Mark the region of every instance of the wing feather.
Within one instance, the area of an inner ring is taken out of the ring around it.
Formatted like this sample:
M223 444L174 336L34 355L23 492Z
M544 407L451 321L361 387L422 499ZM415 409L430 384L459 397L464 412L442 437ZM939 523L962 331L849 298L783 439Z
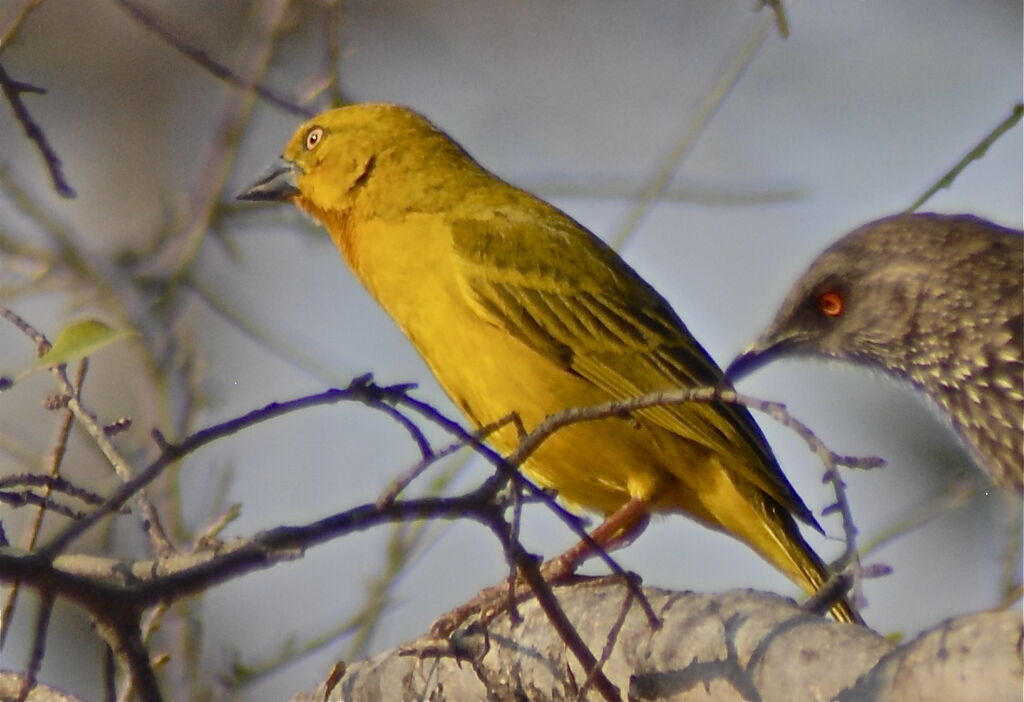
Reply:
M511 212L485 221L464 218L453 222L454 242L460 261L461 285L477 313L561 366L593 383L614 399L626 399L657 390L719 384L723 374L674 313L666 301L599 240L553 207L549 217L518 227ZM814 527L817 523L781 472L763 436L745 408L728 404L693 403L652 408L639 413L654 423L726 458L726 464ZM528 245L535 238L538 246Z

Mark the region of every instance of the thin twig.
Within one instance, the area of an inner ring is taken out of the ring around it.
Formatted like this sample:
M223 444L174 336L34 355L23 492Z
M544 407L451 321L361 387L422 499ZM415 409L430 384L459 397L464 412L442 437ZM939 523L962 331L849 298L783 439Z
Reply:
M115 0L143 26L153 32L175 49L218 78L238 87L252 91L268 102L285 111L305 119L313 116L314 112L257 81L243 76L209 56L207 52L183 38L184 32L171 26L169 22L132 0Z
M20 29L24 22L32 12L40 6L42 0L27 0L23 4L10 26L0 36L0 53L10 43Z
M109 270L102 273L86 258L85 254L75 241L73 233L46 211L41 203L11 172L0 166L0 183L13 205L40 228L51 241L53 252L47 249L27 250L23 249L23 253L32 257L48 270L58 267L88 281L106 297L116 300L113 286L108 279Z
M342 19L342 0L329 0L326 8L325 35L327 68L329 79L327 90L331 105L337 106L343 104L344 100L340 85L341 65L341 43L340 34Z
M424 445L417 439L418 444L421 450L422 457L419 462L393 480L389 484L378 499L378 504L387 504L393 502L405 488L431 466L450 455L468 446L467 442L461 438L440 450L435 452L427 442L424 450ZM499 420L471 434L476 440L483 441L492 433L511 421L510 417ZM423 437L422 431L418 436Z
M625 220L611 240L611 246L618 251L622 248L669 186L671 181L701 134L752 61L765 38L775 24L775 16L765 15L701 105L694 119L680 139L667 154L661 164L640 190L635 203Z
M153 668L149 653L144 644L139 624L137 611L118 611L114 617L108 610L106 623L110 630L110 637L117 653L128 669L131 679L131 687L137 699L143 702L162 702L163 698Z
M445 417L429 404L407 396L401 396L394 400L414 408L431 421L437 424L465 442L498 469L499 473L490 489L498 489L505 481L510 479L518 483L535 498L542 502L588 546L591 552L601 559L612 572L624 577L626 573L622 568L587 532L580 524L579 519L561 505L549 494L523 477L517 469L536 448L560 427L551 428L548 432L541 432L544 422L539 425L528 435L520 441L519 448L508 457L503 457L457 423ZM535 442L529 440L541 431ZM571 424L574 420L568 420L563 425ZM524 451L524 446L528 445L529 450Z
M860 548L861 558L876 552L898 537L908 534L929 523L938 517L966 504L977 492L977 482L974 478L960 475L950 481L943 492L903 512L899 520L883 528Z
M508 530L509 538L519 542L521 531L523 502L524 498L521 484L517 482L510 482L507 489L511 492L512 504L512 510L511 519L508 523ZM513 561L508 561L509 571L506 580L508 591L508 604L507 609L510 620L515 624L522 620L516 605L517 567Z
M487 510L493 510L488 491L478 488L460 497L412 499L381 508L373 504L366 504L299 526L283 526L223 545L217 551L191 555L175 554L172 558L131 564L127 569L123 560L75 555L64 555L51 559L43 548L31 554L11 547L0 548L0 583L21 579L25 585L52 590L92 610L101 610L116 601L121 607L143 608L161 602L171 602L203 591L215 584L298 557L307 549L355 531L364 531L381 524L429 519L472 519L484 524Z
M194 553L200 550L216 540L222 532L228 525L239 517L241 513L241 505L236 503L231 505L217 516L208 524L196 534L189 552Z
M548 416L525 438L507 459L515 465L520 465L554 433L570 425L584 421L596 421L658 406L697 402L711 402L718 401L740 404L763 412L795 432L822 461L825 467L825 479L830 482L836 496L835 509L841 512L845 550L840 562L856 576L860 571L857 553L857 529L845 490L845 486L836 467L842 465L864 469L879 467L885 463L882 458L844 456L831 451L807 426L790 415L784 405L741 395L732 390L711 387L676 389L649 393L629 400L608 402L588 407L573 408Z
M103 682L104 694L103 698L104 702L115 702L116 698L117 662L112 648L108 645L104 645L103 662Z
M426 461L433 459L435 455L432 447L429 441L424 434L412 420L396 408L385 403L374 404L374 408L388 415L404 428L413 440L417 447L421 455L421 460Z
M345 389L334 389L284 402L275 402L236 418L206 428L192 434L177 444L170 444L157 432L154 437L161 449L160 455L132 479L122 484L105 503L82 519L68 527L37 552L50 558L61 552L75 539L104 517L118 510L137 492L154 480L173 463L207 444L238 432L248 427L291 412L314 406L333 404L344 401L361 400L367 392L361 383Z
M21 98L24 93L45 94L45 89L12 79L0 63L0 88L11 107L16 119L21 125L27 137L34 143L43 159L57 193L64 198L72 199L77 196L64 175L60 159L50 144L42 128L32 117Z
M93 440L101 451L119 478L124 482L130 482L135 470L114 445L96 416L80 400L80 389L71 383L67 376L65 365L52 367L51 371L66 399L66 406L73 414L80 425ZM153 547L158 555L164 555L174 550L162 528L160 520L155 508L144 492L139 492L135 497ZM36 343L37 355L42 356L50 347L49 340L30 324L10 309L0 306L0 316L9 321Z
M266 659L253 663L235 661L228 670L218 676L219 681L226 691L239 691L273 675L334 643L339 639L352 634L357 630L358 623L351 619L323 634L315 636L296 648L290 640L282 644L279 650Z
M73 519L81 519L83 513L54 500L31 492L12 492L0 491L0 502L16 508L31 505L39 507L40 511L55 513ZM5 606L3 614L9 614ZM16 590L12 589L12 593Z
M74 414L80 425L93 440L124 485L132 482L135 475L134 469L113 443L96 417L80 400L78 388L72 385L67 377L65 366L57 366L50 370L67 398L67 406ZM166 555L175 550L162 526L162 522L156 509L145 493L140 490L134 495L151 544L157 554Z
M950 187L956 178L970 163L983 157L991 145L1019 122L1024 114L1024 103L1017 103L1012 109L1010 115L999 123L996 127L985 136L943 176L907 208L906 212L913 212L917 210L941 189Z
M877 457L858 457L841 455L831 451L806 425L789 415L784 405L760 400L725 389L710 387L694 387L650 392L630 399L612 401L584 407L572 408L547 416L521 441L517 450L508 457L508 461L518 466L531 455L554 433L572 424L627 415L633 412L656 407L698 402L706 403L718 401L743 405L766 413L795 431L806 442L813 452L825 456L829 463L867 469L884 465L884 460Z
M618 688L606 677L597 659L587 646L559 604L551 588L545 579L538 564L538 559L525 551L520 543L510 533L509 524L498 514L493 514L485 522L502 544L508 560L516 565L523 578L527 581L539 605L545 613L563 641L583 668L594 688L609 702L621 702L621 697Z
M1024 593L1024 585L1021 581L1021 566L1024 559L1024 550L1022 542L1024 538L1024 514L1014 496L1008 494L1004 496L1006 504L1004 512L1008 518L1006 523L1000 525L1005 535L1005 541L1001 563L1002 568L1001 581L1001 603L1005 606L1021 598Z
M609 630L604 647L595 667L587 677L580 689L576 700L586 700L587 691L594 681L594 673L599 672L611 657L619 635L635 599L635 594L630 588L626 588L624 600L618 615Z
M39 608L33 634L33 641L30 656L24 675L24 681L15 702L25 702L36 683L42 666L46 648L46 640L49 624L55 601L55 597L53 591L42 591L40 595Z
M761 7L769 7L776 17L776 23L779 35L783 39L789 38L789 25L782 0L762 0Z
M26 320L19 315L8 308L0 306L0 317L2 317L12 324L31 340L35 343L37 356L41 356L47 352L50 348L50 344L46 337L36 329Z
M292 557L305 549L355 530L365 530L379 523L430 518L477 520L500 532L500 539L511 549L524 577L549 613L557 622L559 613L552 607L553 596L544 593L546 584L530 575L529 555L519 546L500 513L503 508L492 502L493 489L488 482L461 498L429 498L385 505L366 505L299 527L283 527L261 534L246 542L198 558L180 570L159 568L148 569L130 579L131 589L116 589L125 605L141 608L157 602L170 602L208 588L214 584ZM176 445L161 440L162 455L114 494L101 509L95 510L24 561L5 549L0 549L0 571L38 587L44 585L70 598L97 606L116 591L105 585L50 567L42 574L38 566L61 551L74 538L101 517L120 506L167 465L210 442L282 414L315 405L333 403L344 400L394 403L415 406L426 415L437 411L404 395L407 386L377 388L361 377L344 390L334 389L287 403L277 403L195 433ZM659 404L689 401L730 401L754 403L733 393L709 388L654 393L638 399L567 411L553 417L522 439L524 458L547 437L567 424L623 414ZM595 669L595 661L584 652L577 652L589 672ZM472 446L477 439L459 427L452 430ZM509 462L491 452L489 458L497 464L512 467ZM445 419L438 414L431 419L445 426ZM151 571L153 580L143 577Z
M730 207L797 202L806 198L806 192L798 188L784 186L751 188L740 186L716 187L712 185L693 183L675 184L674 179L658 197L658 202L686 203L720 207ZM565 198L607 200L628 200L636 196L637 186L627 179L616 176L589 176L570 178L535 178L522 181L522 186L527 190L549 199Z
M255 102L253 92L232 92L227 97L227 103L214 132L214 141L210 146L192 189L192 194L182 223L154 254L138 269L146 276L176 279L187 272L210 228L237 153L244 127L251 115ZM290 0L265 0L259 4L259 17L246 45L246 56L243 62L247 72L247 84L256 84L269 68L281 25L286 19ZM134 11L140 8L132 0L118 0L123 6Z
M154 633L167 610L170 606L165 603L158 603L155 607L151 608L143 617L139 627L141 640L143 645L147 643L150 636ZM135 690L134 676L129 675L124 678L120 689L115 698L117 702L127 702L132 699L132 696Z
M63 478L37 473L26 473L6 476L0 478L0 489L6 489L14 487L35 487L44 488L48 494L53 491L61 493L80 500L90 505L98 505L104 503L104 498L95 492L80 487Z
M860 564L857 542L858 529L854 520L845 485L838 469L840 465L863 469L871 469L884 466L886 461L878 457L856 457L837 454L826 446L809 427L792 416L783 404L763 401L728 390L722 393L722 400L732 401L763 412L796 433L820 459L825 467L824 478L832 487L836 500L825 512L839 511L844 537L844 551L833 568L841 572L834 573L811 599L812 607L820 596L821 601L833 604L838 596L835 592L846 592L850 583L843 581L843 573L850 573L855 591L859 591L859 579L864 573Z

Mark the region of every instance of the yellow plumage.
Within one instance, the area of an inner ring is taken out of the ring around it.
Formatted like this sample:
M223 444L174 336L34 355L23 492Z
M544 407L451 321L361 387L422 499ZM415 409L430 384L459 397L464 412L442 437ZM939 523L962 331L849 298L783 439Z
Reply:
M605 244L561 211L485 171L448 137L415 112L392 104L352 105L325 112L298 129L273 172L244 192L243 199L288 199L322 223L354 273L415 345L449 396L478 428L515 413L527 431L558 410L633 397L650 391L721 383L722 373L690 334L667 303ZM744 409L724 404L691 403L641 411L632 416L573 425L555 434L522 466L539 485L552 488L569 504L611 515L632 500L642 500L650 512L680 512L742 540L810 593L824 581L824 567L799 534L791 514L817 525L778 467L760 431ZM508 426L489 437L496 449L508 453L517 447L516 428ZM844 601L832 613L845 622L856 618Z

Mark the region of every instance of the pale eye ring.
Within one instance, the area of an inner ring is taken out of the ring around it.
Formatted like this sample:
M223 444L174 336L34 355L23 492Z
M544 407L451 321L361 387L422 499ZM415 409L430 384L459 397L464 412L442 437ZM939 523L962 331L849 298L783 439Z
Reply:
M325 132L323 128L319 126L313 126L307 133L305 139L305 147L307 151L312 150L322 141Z

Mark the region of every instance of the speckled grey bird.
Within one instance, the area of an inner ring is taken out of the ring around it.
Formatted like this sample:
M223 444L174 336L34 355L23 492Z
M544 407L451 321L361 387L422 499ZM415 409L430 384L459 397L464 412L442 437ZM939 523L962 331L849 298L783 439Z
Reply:
M970 215L902 214L874 221L846 235L821 254L792 288L769 328L726 369L732 381L769 361L785 356L804 355L833 358L880 370L911 383L934 400L995 483L1024 496L1024 332L1024 233Z

